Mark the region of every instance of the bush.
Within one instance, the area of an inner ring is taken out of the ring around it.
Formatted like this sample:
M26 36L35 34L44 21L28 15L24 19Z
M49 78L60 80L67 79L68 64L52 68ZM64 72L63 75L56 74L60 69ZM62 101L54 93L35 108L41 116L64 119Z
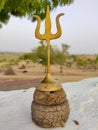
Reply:
M15 75L15 73L12 67L7 67L7 69L5 71L5 75Z

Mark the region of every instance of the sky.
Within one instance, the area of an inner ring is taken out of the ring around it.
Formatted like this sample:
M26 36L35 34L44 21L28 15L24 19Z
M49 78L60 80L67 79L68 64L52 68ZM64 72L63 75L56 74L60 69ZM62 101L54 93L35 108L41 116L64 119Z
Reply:
M65 15L61 17L60 18L60 22L62 29L62 34L60 38L51 41L51 45L57 46L57 47L61 48L61 44L64 43L70 45L69 52L72 54L98 54L98 9L98 0L74 0L74 3L71 4L63 7L59 7L52 11L51 13L52 29L52 33L56 33L57 29L56 31L55 19L58 13L64 13ZM30 52L31 50L39 45L39 39L35 38L35 30L37 23L37 22L32 23L31 21L26 18L21 18L11 17L9 22L6 26L5 24L1 30L0 28L0 51L14 52ZM40 33L44 33L45 28L44 27L44 20L41 25Z

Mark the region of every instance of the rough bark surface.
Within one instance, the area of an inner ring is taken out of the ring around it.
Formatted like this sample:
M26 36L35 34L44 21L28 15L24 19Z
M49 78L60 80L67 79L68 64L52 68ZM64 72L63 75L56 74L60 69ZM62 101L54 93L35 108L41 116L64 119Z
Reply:
M31 108L32 120L38 125L44 128L62 127L64 127L64 125L67 120L69 116L70 111L69 106L68 100L66 99L66 95L64 90L62 89L55 91L48 92L44 91L40 91L36 89L34 95L34 101L32 101Z
M44 91L40 91L36 89L34 95L34 101L39 104L46 105L57 105L64 102L66 99L66 95L64 90L62 89L55 91L49 91L51 92Z
M31 108L32 112L32 118L35 123L40 126L44 128L48 128L51 127L49 128L56 127L64 127L64 125L68 118L69 114L69 105L67 99L65 102L59 105L51 106L47 106L38 104L33 101L32 104Z

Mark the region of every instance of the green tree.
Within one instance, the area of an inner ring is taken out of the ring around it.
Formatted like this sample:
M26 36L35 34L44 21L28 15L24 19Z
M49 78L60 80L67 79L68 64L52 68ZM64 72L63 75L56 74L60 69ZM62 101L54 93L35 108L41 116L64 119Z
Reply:
M96 63L98 63L98 55L97 53L95 60Z
M51 54L50 59L51 57L50 62L52 64L59 64L60 66L60 73L64 72L63 71L63 65L65 64L67 56L69 55L68 50L68 49L70 46L66 44L63 44L61 45L62 47L61 51L59 48L51 46L50 47L51 51L50 49ZM47 46L46 42L42 41L40 41L40 46L39 46L32 51L33 52L33 56L36 55L37 57L37 62L45 66L46 68L47 64Z
M62 45L60 46L62 46L61 50L57 48L56 49L54 55L55 56L54 60L55 64L59 64L60 66L60 73L64 72L63 71L63 67L66 62L66 60L68 56L69 55L68 50L70 46L66 44L62 43Z
M98 69L98 55L97 53L95 61L96 69Z
M86 60L77 56L76 59L77 68L79 69L87 67L86 66Z
M95 71L96 67L96 62L97 64L96 59L92 59L88 58L86 61L86 69L94 69Z
M22 59L25 60L32 60L35 64L36 62L41 64L45 66L46 66L47 62L47 50L46 43L44 41L40 41L39 44L39 46L31 50L33 51L29 53L25 53L20 57L19 57L22 61Z
M35 14L40 16L42 20L45 18L45 12L47 4L51 5L50 6L51 11L52 10L58 6L63 6L67 4L69 4L73 2L73 0L0 0L0 24L1 26L4 22L6 24L9 20L12 15L18 17L27 17L32 20L34 20L32 21L36 20L31 17Z
M66 67L67 67L71 68L74 62L74 58L73 55L69 55L66 60Z
M37 62L40 63L45 66L47 65L47 51L46 42L42 41L40 41L40 45L36 48L33 50L32 49L33 55L36 55L37 57Z
M47 61L47 43L44 41L40 41L39 44L39 46L33 49L31 53L26 53L21 57L19 58L22 59L26 60L28 59L33 60L31 61L36 62L41 64L46 67L45 68L46 71ZM68 49L70 46L66 44L62 44L62 49L60 50L59 48L51 46L50 47L51 50L49 51L51 52L50 59L51 57L50 62L52 64L56 64L60 65L60 73L64 72L63 71L63 66L65 63L68 56L69 56Z

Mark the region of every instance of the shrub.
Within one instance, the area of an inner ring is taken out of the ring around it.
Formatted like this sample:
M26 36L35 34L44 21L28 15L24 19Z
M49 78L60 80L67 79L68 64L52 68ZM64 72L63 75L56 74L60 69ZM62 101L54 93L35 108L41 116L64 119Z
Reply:
M15 75L15 73L12 67L7 67L7 69L5 71L5 75Z

